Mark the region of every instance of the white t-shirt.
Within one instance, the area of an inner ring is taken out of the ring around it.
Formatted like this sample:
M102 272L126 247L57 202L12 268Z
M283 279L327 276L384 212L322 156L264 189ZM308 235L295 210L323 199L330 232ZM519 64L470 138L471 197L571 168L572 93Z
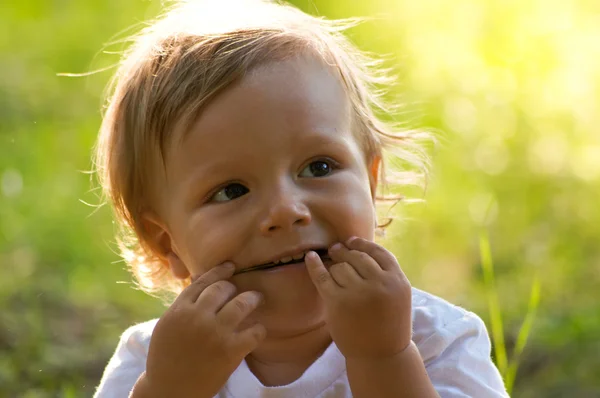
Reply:
M484 324L478 316L435 296L413 288L412 297L413 327L413 340L419 349L431 381L441 398L473 397L480 398L508 397L500 375L490 358L491 344ZM264 386L250 371L244 360L235 371L215 398L352 398L345 366L345 359L333 342L321 356L305 372L299 379L288 385L275 387ZM128 328L123 334L113 356L108 364L96 393L95 398L124 398L128 396L138 378L145 368L150 339L157 319Z

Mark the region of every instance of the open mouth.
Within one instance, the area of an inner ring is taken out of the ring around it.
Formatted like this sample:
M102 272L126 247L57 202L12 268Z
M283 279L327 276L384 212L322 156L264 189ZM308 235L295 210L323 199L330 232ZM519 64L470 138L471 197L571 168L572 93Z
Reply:
M234 275L248 272L253 271L258 271L270 269L298 263L304 262L305 253L301 258L291 259L290 261L273 263L274 262L254 266L243 269L235 272ZM327 249L315 249L311 250L318 254L322 261L330 260Z

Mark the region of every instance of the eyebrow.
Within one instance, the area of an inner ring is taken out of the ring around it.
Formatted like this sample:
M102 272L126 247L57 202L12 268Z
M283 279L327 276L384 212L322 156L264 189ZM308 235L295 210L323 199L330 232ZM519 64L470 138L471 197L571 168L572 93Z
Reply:
M209 164L203 163L199 164L189 175L184 181L184 197L187 198L195 196L199 190L199 186L206 176L216 175L226 167L231 168L232 163L240 161L238 156L235 161L229 160L226 161L218 160ZM334 149L339 151L342 150L347 151L346 139L341 137L341 134L337 133L334 135L312 132L308 131L303 141L295 146L299 148L311 149L317 146L324 147L324 151ZM213 180L219 180L218 176ZM208 183L205 185L210 185L213 183Z
M306 133L306 140L311 142L304 144L308 147L312 147L316 144L319 145L323 145L342 146L346 143L345 139L341 137L342 132L336 131L332 133L329 131L324 131L320 133L310 131ZM350 136L353 135L349 132Z
M227 162L222 161L218 161L208 165L202 164L197 167L195 167L184 181L184 186L183 190L185 199L186 198L197 195L201 188L203 189L210 188L211 182L204 184L202 182L207 180L206 176L210 176L215 175L222 170L224 166L231 165L231 161ZM215 177L214 180L218 180L218 177Z

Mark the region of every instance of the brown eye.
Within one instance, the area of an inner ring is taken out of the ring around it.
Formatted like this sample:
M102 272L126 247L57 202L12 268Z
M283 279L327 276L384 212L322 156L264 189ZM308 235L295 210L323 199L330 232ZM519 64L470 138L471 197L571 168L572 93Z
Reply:
M300 173L300 177L323 177L328 175L332 172L335 167L331 161L323 160L318 160L312 162L305 167Z
M249 192L249 189L243 185L238 183L232 183L222 188L218 191L211 197L210 201L215 202L221 202L230 201L240 197L244 195Z

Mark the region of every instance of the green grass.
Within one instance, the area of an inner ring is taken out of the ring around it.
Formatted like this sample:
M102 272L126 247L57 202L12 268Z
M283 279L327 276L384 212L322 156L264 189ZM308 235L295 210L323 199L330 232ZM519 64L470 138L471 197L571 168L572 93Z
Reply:
M376 16L376 22L368 22L350 31L351 38L364 50L387 55L399 78L388 98L397 98L402 111L388 117L408 127L443 132L432 155L432 170L426 195L403 187L394 191L424 198L424 203L398 205L393 209L401 220L389 226L386 241L414 285L478 313L489 326L494 345L494 357L514 397L567 396L583 398L600 396L600 315L597 292L600 285L600 133L600 45L600 4L597 0L557 1L455 0L342 2L332 0L292 1L301 8L330 17ZM123 330L130 325L162 314L162 303L135 290L115 251L114 227L108 207L95 210L79 202L99 203L89 183L90 154L101 120L102 93L112 70L77 78L57 74L90 72L116 63L119 57L101 51L119 33L158 13L161 1L86 0L60 3L31 0L0 8L0 306L0 397L90 397Z
M481 233L480 238L480 243L481 263L486 291L491 325L491 336L494 348L494 352L497 366L505 382L506 389L510 395L512 393L520 359L529 338L540 301L540 292L541 288L539 278L537 274L534 278L531 287L528 309L523 322L518 332L518 336L512 354L509 359L507 347L505 343L503 322L499 294L494 279L494 268L489 240L487 233Z

